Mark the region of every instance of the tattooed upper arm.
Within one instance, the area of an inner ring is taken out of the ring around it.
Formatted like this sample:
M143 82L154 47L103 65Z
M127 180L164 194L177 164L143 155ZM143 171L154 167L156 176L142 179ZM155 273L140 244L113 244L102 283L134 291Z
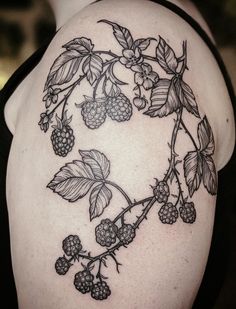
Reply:
M204 96L199 89L199 81L193 80L191 72L197 70L192 60L195 44L190 31L183 36L164 25L161 18L154 26L155 14L151 18L150 27L136 28L134 23L123 17L114 18L114 13L102 14L100 8L93 18L84 21L81 16L81 28L68 26L56 40L53 57L46 55L47 71L44 75L41 111L38 130L44 136L41 140L52 163L43 180L45 186L39 190L44 190L52 205L60 204L62 213L77 213L77 220L68 215L65 221L59 215L53 231L55 257L50 255L47 277L52 282L56 281L57 291L52 293L62 293L65 286L69 307L78 304L92 308L97 308L96 300L103 300L99 304L104 308L118 308L121 303L124 308L186 308L191 305L201 280L208 252L213 222L215 196L217 192L217 174L214 162L215 146L213 132L204 110L199 104ZM137 11L137 18L144 13ZM67 205L75 205L73 209Z

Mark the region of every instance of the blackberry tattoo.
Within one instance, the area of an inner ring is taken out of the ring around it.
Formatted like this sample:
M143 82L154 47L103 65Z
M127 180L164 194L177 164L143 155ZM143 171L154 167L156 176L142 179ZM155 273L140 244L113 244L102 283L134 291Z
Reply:
M90 129L98 129L107 121L114 121L120 123L126 123L133 115L135 108L146 116L159 119L170 115L175 116L171 138L169 145L170 151L166 173L153 181L152 188L150 195L140 200L134 200L115 182L109 180L111 164L105 154L95 149L87 150L79 150L80 158L64 165L54 176L47 187L67 201L74 203L89 194L89 210L90 220L100 217L111 203L112 197L112 190L116 190L124 197L124 203L115 218L102 219L96 226L94 238L104 251L97 255L92 255L90 251L85 250L78 235L70 235L63 240L62 245L63 255L55 261L55 270L60 275L65 275L74 264L78 263L82 268L74 276L74 287L82 294L88 294L96 300L105 300L112 294L106 278L103 274L103 267L107 267L106 260L113 259L118 273L121 265L117 258L117 250L134 245L138 229L153 207L157 207L156 216L161 223L168 225L179 223L192 224L196 221L197 215L195 206L191 199L202 183L210 195L217 195L217 174L213 159L215 148L214 137L206 116L201 117L195 97L191 88L184 80L184 74L187 68L187 41L182 42L182 54L178 58L170 45L160 36L158 40L151 37L134 40L129 30L117 24L107 20L99 20L103 23L112 27L114 36L122 48L119 55L109 51L101 51L95 50L91 40L85 37L75 38L63 46L65 50L54 62L48 75L45 85L45 93L44 99L46 110L41 114L39 124L42 131L47 132L52 122L56 119L57 123L53 128L51 139L55 154L65 157L72 149L75 141L72 117L68 118L69 108L69 98L75 88L79 87L82 80L87 80L92 88L92 95L84 95L84 102L77 102L76 106L80 110L82 122ZM134 75L134 98L128 98L122 91L122 85L128 85L114 74L114 66L120 66L125 70L130 70ZM176 145L179 141L178 137L180 131L184 132L191 142L192 146L183 157L176 153ZM184 121L185 113L197 120L196 138L190 132ZM145 53L151 44L157 41L154 57ZM152 67L152 63L159 65L164 77L159 76ZM184 174L185 183L181 182L180 174ZM61 118L55 111L61 107ZM139 216L134 216L133 208Z
M74 284L77 290L84 294L90 292L93 287L94 276L93 276L89 270L85 269L85 270L78 272L75 276L74 280Z
M69 125L70 122L72 118L71 116L68 120L65 112L62 119L61 119L57 116L56 115L57 125L53 126L51 126L55 129L52 131L51 140L53 148L54 151L56 155L64 157L71 151L74 145L74 139L73 131Z
M176 207L176 206L171 203L165 203L161 208L158 213L159 215L160 221L165 224L172 224L176 222L178 217L178 211Z
M125 95L121 93L120 95L113 97L108 97L107 102L107 114L111 119L116 121L119 122L127 121L131 118L132 114L132 105L129 100Z

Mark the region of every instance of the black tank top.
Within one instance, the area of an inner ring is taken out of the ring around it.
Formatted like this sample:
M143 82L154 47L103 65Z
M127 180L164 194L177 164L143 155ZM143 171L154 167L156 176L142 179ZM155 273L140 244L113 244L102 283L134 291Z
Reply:
M11 262L10 248L9 227L5 188L6 184L6 172L9 153L13 136L7 127L4 117L4 107L10 97L24 78L30 73L39 62L47 49L50 42L53 38L51 38L27 60L17 70L10 78L0 93L0 213L1 252L0 259L0 270L2 286L1 291L1 303L5 303L5 308L17 308L17 300ZM226 222L226 215L227 211L235 200L234 185L236 182L232 177L236 177L235 150L231 161L219 172L219 184L213 235L207 267L196 299L193 308L212 308L216 300L222 285L227 267L229 245L228 242L228 225ZM206 33L194 19L177 6L164 0L156 0L155 2L167 8L185 20L199 35L210 49L219 66L225 81L233 106L235 114L235 94L229 77L223 62L216 48Z

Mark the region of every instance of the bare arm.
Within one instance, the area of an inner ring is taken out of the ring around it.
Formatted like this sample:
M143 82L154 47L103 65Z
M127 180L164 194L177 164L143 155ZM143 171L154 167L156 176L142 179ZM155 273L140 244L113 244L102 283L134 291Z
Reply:
M187 25L159 6L139 1L135 8L126 2L114 3L112 9L107 1L83 11L59 32L49 48L35 75L35 84L19 116L8 176L8 198L12 227L13 261L21 308L38 308L114 308L190 308L202 278L207 259L214 219L214 208L217 189L217 162L223 161L218 152L218 118L213 114L222 110L230 119L230 111L220 106L212 113L212 107L218 97L224 97L226 90L221 86L221 78L213 60L206 62L209 52L201 41ZM124 13L128 11L131 15L129 21ZM37 104L31 104L36 96ZM206 88L205 80L211 81Z

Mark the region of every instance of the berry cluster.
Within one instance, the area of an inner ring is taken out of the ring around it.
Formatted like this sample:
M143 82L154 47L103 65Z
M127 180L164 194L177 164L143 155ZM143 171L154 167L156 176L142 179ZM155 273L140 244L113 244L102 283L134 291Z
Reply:
M184 203L179 209L179 213L177 207L171 203L167 203L162 206L158 213L160 219L162 223L167 224L172 224L176 222L180 212L180 216L184 223L186 223L191 224L195 222L196 218L196 212L193 202L189 203Z
M91 129L97 129L105 122L107 114L113 121L122 122L127 121L131 118L132 114L132 105L130 101L122 92L112 97L108 96L103 99L87 99L82 105L81 113L84 121L87 127Z
M97 300L106 300L111 293L109 286L103 279L104 278L101 274L101 268L102 258L98 257L91 257L90 254L86 255L86 251L82 251L82 245L80 239L77 235L70 235L64 239L62 243L62 248L65 254L65 255L57 259L55 265L56 272L60 275L65 275L71 266L72 266L71 261L79 261L80 258L89 260L86 266L81 263L84 268L85 269L76 273L74 279L74 285L77 290L83 294L91 293L91 297ZM110 246L118 241L118 245L122 246L129 245L135 237L135 228L130 224L123 223L120 228L113 222L109 219L103 219L95 229L96 241L102 246L110 247ZM91 272L95 265L91 266L97 261L100 263L97 275L96 276L99 280L98 282L94 282L95 276ZM112 252L108 248L107 254L112 256L116 260Z
M121 244L126 245L127 245L132 242L135 236L135 231L134 227L130 224L123 224L118 230L118 227L109 219L105 219L101 221L101 222L95 229L95 231L96 241L102 246L110 247L112 244L116 243L117 239L117 237Z
M82 251L82 245L80 239L77 235L70 235L63 240L62 247L65 255L57 259L55 265L56 272L60 275L65 275L72 265L71 262L82 259L88 259L87 265L81 264L84 269L76 273L74 279L74 285L77 290L83 294L90 293L91 297L97 300L105 300L112 294L107 282L103 280L106 279L101 273L101 268L102 264L106 265L104 261L108 256L112 257L118 267L120 265L116 259L114 252L122 246L126 247L128 245L132 242L136 235L136 230L138 226L137 222L141 222L146 216L145 210L149 209L149 205L153 205L157 201L162 201L163 204L158 213L160 221L165 224L174 224L177 220L179 215L185 223L193 223L196 218L196 212L193 202L183 202L178 210L176 206L178 202L178 199L175 206L172 202L166 202L169 196L169 185L164 181L159 181L153 191L155 192L153 197L148 202L144 209L142 214L133 225L131 224L124 223L124 210L118 217L121 221L121 226L118 228L117 217L113 222L108 218L102 219L95 229L95 235L97 243L103 246L107 247L107 251L97 256L93 257L89 254L86 255L86 251ZM96 278L92 271L95 267L96 262L100 263L98 264ZM127 207L127 211L132 208L132 204ZM96 282L95 278L99 279Z
M158 213L160 221L164 224L174 224L177 220L179 216L179 213L183 221L183 222L191 224L195 222L196 218L196 211L194 207L194 203L192 202L188 203L188 202L183 203L183 205L179 208L179 212L176 206L170 202L168 202L168 199L170 195L170 190L168 185L166 181L162 180L163 181L156 181L156 186L153 187L153 192L154 196L158 203L163 204Z
M195 222L196 218L196 212L193 201L189 203L185 202L179 209L179 213L177 207L171 203L167 203L162 206L158 213L160 219L162 223L167 224L172 224L176 222L178 218L179 214L184 223L186 223L191 224Z
M78 254L81 252L82 248L81 242L78 236L76 235L70 235L64 239L62 243L62 248L65 254L69 257L71 257L71 259L69 261L64 255L63 257L59 257L56 262L55 265L56 272L60 275L65 275L68 271L71 266L72 266L71 262L72 260L77 258Z
M102 274L98 273L97 277L99 277L99 281L94 283L94 276L91 272L93 267L89 268L87 264L87 267L82 264L85 269L75 274L74 281L74 285L77 290L83 294L90 293L91 291L91 297L97 300L104 300L110 296L111 292L109 287L107 283L101 279L101 275ZM82 247L80 239L77 235L70 235L64 239L62 243L62 247L64 252L69 258L65 256L58 258L55 263L55 268L56 272L60 275L65 275L68 271L71 266L72 266L71 262L77 258L78 262L80 257L87 258L91 260L90 256L82 256Z

